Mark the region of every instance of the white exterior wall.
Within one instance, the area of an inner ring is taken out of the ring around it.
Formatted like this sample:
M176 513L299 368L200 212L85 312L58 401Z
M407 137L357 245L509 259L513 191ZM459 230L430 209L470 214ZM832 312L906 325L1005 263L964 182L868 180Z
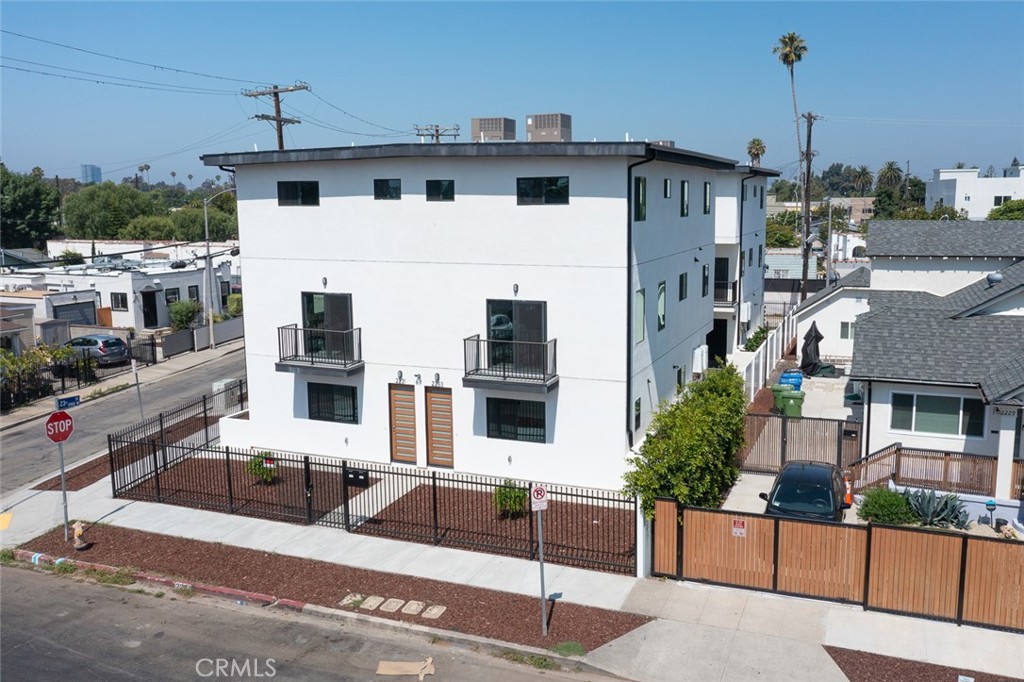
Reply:
M684 384L693 372L693 351L705 344L707 333L712 330L716 209L715 192L718 178L714 171L665 163L653 163L635 167L634 176L648 178L647 220L633 223L633 297L640 287L645 291L644 340L638 343L632 335L632 320L627 324L632 350L632 362L630 407L638 397L641 403L640 429L634 434L634 447L638 446L660 401L670 399L676 392L676 366L684 370ZM666 282L666 329L658 330L657 298L659 282ZM680 183L688 179L690 188L690 208L688 217L680 217ZM703 214L703 182L712 182L711 214ZM707 296L702 296L702 272L704 263L709 265L709 286ZM679 276L687 273L687 299L679 301ZM664 198L663 182L666 177L672 180L673 192L670 198ZM627 205L622 201L617 211L625 215ZM633 427L632 406L628 424Z
M891 429L891 396L893 392L963 397L982 399L981 393L975 389L880 382L871 382L869 413L870 425L867 443L867 453L872 453L897 441L905 447L993 456L998 454L1000 436L991 432L1000 426L991 406L986 409L985 437L974 437L919 433Z
M967 211L970 220L984 220L995 206L994 200L996 196L1009 196L1011 200L1024 199L1024 177L1019 175L1007 177L979 177L980 169L935 169L933 180L926 183L925 208L930 211L941 198L944 205Z
M881 290L925 291L939 296L943 296L966 286L983 278L988 274L1009 266L1015 261L1011 258L1000 259L994 258L905 258L873 257L872 263L871 288Z
M845 287L835 293L827 300L797 314L797 326L796 330L798 363L802 362L802 350L803 340L812 322L817 323L817 327L823 338L819 345L819 354L823 357L832 357L853 358L853 335L848 339L841 339L841 323L848 322L855 323L857 315L868 312L869 308L867 290Z

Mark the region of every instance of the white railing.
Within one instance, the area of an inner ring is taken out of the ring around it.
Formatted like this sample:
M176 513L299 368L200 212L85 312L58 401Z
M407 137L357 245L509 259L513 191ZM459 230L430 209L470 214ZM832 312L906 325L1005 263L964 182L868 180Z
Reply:
M750 352L739 350L734 354L733 363L744 379L745 391L748 403L752 401L757 392L767 384L768 378L777 361L784 357L787 348L794 338L796 329L796 322L791 309L784 318L779 326L772 330L761 345L756 351Z

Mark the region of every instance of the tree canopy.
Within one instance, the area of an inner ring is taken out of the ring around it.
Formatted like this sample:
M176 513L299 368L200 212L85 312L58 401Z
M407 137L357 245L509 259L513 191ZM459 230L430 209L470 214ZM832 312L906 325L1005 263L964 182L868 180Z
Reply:
M102 183L85 187L77 194L67 197L64 211L67 236L75 238L116 239L121 231L127 227L132 220L140 216L151 216L166 215L168 211L159 197L151 193L140 191L129 185L115 185L112 181Z
M54 186L44 180L42 170L37 168L34 173L20 174L9 171L4 164L0 163L0 244L6 248L44 248L46 240L59 234L58 219L60 204L60 193Z
M987 219L992 220L1024 220L1024 199L1020 200L1012 200L992 209L988 214Z

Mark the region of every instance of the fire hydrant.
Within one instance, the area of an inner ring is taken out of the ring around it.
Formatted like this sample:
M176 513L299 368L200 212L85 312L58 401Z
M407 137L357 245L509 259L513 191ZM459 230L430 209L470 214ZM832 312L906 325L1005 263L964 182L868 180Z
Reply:
M84 529L82 522L79 520L73 524L74 545L73 545L76 550L85 550L91 545L83 539Z

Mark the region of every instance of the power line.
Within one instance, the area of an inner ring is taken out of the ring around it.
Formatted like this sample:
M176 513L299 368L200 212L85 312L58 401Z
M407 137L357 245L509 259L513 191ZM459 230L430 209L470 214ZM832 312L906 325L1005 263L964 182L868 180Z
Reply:
M176 86L166 87L156 87L113 82L101 80L93 78L85 78L12 66L0 64L0 68L72 80L82 81L104 85L111 85L136 89L172 92L180 94L219 95L219 96L232 95L236 94L230 91L218 92L205 92L197 90L191 90Z
M928 119L905 119L883 118L870 118L835 116L820 117L833 121L840 121L861 122L924 125L953 125L970 126L993 127L1024 127L1024 122L1001 122Z
M332 108L349 117L361 122L393 133L406 134L413 134L408 130L402 131L377 124L357 116L335 105L321 97L306 83L300 82L313 96L323 103Z
M170 67L134 60L89 50L3 29L0 29L0 33L6 34L63 48L114 60L166 71L220 80L251 84L261 82L257 80L247 80L202 73Z
M131 82L164 87L181 88L190 92L200 93L225 94L234 94L236 91L226 90L218 90L206 88L194 88L190 86L176 86L176 85L123 77L106 74L91 72L54 65L25 60L7 56L1 57L6 60L43 67L76 73Z

